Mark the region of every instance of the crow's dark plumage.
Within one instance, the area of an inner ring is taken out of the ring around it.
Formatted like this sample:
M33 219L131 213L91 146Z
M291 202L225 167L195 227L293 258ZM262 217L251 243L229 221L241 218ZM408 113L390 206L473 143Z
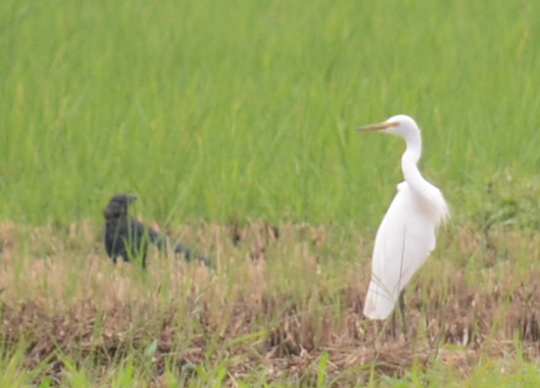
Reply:
M126 262L134 260L139 260L144 268L146 268L146 258L148 243L153 243L161 250L166 249L166 239L161 236L153 229L144 225L136 219L129 216L128 211L130 204L136 200L138 196L131 194L117 194L111 198L110 203L103 209L103 214L106 221L104 241L105 249L115 264L119 256ZM174 246L174 253L183 254L188 262L194 259L204 262L206 266L210 266L211 263L209 259L196 255L188 248L179 243Z
M136 195L126 194L119 194L112 197L109 203L103 210L103 214L106 221L104 241L106 251L115 264L118 257L120 257L126 262L134 260L141 260L143 269L146 267L146 257L148 241L151 239L152 230L147 228L137 220L128 216L128 209L131 203L137 199Z

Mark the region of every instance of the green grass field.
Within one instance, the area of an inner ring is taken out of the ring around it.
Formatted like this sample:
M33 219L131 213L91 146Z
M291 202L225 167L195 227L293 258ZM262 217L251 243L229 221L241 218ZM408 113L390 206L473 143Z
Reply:
M0 345L0 386L206 386L494 386L539 386L536 317L536 282L532 274L538 273L540 133L538 129L540 106L540 5L533 1L429 1L349 0L283 1L135 0L55 1L5 0L0 3L0 232L3 250L0 266L0 301L4 323ZM399 112L414 116L422 128L425 148L420 168L429 180L441 187L451 207L453 220L441 233L439 248L414 280L409 293L418 340L410 342L374 334L388 331L363 320L357 308L367 285L373 235L402 177L398 161L405 145L400 138L355 132L356 126L381 121ZM153 256L147 276L128 266L113 268L100 244L101 210L113 193L136 192L141 198L136 208L138 216L188 240L218 261L216 272ZM462 343L452 336L464 321L475 339ZM231 244L232 225L237 225L243 237L239 246ZM58 327L58 316L65 317L66 328ZM400 362L391 359L391 354L404 354ZM279 239L271 233L272 225L280 230ZM249 257L265 258L258 264Z

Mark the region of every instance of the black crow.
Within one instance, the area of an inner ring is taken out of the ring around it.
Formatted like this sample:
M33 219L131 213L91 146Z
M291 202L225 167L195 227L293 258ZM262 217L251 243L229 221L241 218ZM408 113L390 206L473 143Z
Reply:
M158 234L155 230L144 225L136 219L128 215L128 211L130 204L136 200L138 196L131 194L118 194L112 197L108 205L104 208L103 213L106 222L104 234L104 243L107 253L115 264L118 257L120 257L126 262L136 260L141 262L143 268L146 268L146 259L148 243L150 242L154 244L161 250L166 249L166 239ZM204 262L206 266L210 266L211 263L209 259L197 255L188 248L177 242L174 248L174 253L183 254L185 258L188 262L194 259Z

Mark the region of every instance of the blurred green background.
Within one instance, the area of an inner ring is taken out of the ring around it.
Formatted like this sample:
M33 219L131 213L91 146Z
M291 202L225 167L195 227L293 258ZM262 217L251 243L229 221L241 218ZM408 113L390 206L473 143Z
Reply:
M399 138L354 132L358 125L381 121L394 114L405 113L415 117L423 130L425 152L420 168L428 179L441 187L451 205L456 220L465 219L481 212L494 180L501 178L501 186L525 181L513 195L518 202L524 187L536 187L540 142L540 2L522 1L317 0L313 1L168 0L158 1L127 0L61 1L2 0L0 8L0 218L29 224L66 223L87 217L100 222L100 211L112 194L121 191L136 192L141 198L138 210L160 221L176 222L247 220L260 217L277 223L284 219L377 226L402 177L398 162L405 143Z

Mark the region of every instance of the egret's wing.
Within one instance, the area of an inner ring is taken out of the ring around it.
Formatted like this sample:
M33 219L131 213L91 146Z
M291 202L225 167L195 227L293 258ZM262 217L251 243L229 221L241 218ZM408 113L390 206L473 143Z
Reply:
M435 231L437 224L432 217L423 210L422 205L411 191L410 187L405 182L399 185L399 190L392 202L380 226L376 237L372 261L372 276L364 306L364 315L372 319L385 319L390 315L401 292L414 274L422 265L431 251L435 248Z

